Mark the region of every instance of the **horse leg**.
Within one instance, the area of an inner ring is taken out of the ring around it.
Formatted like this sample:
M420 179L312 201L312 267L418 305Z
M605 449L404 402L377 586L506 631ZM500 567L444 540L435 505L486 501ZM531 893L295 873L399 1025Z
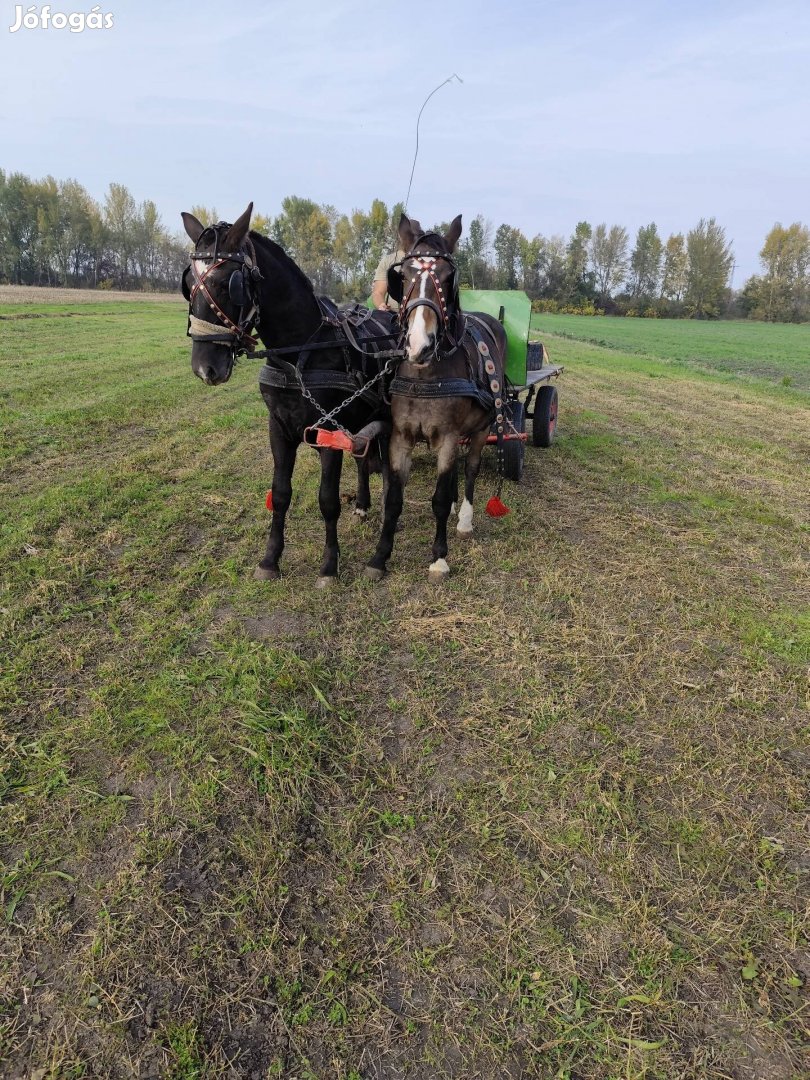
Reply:
M458 514L459 510L458 496L459 494L459 470L458 459L456 459L453 468L452 485L451 489L452 495L452 500L450 514Z
M387 562L393 549L394 538L404 502L404 490L410 474L413 442L400 433L395 431L391 438L389 457L388 477L385 486L384 517L382 529L374 555L366 566L366 576L373 580L379 580L384 576Z
M292 477L297 453L298 443L285 439L271 427L270 436L271 449L274 465L272 484L272 518L265 555L254 572L254 577L258 580L267 580L278 579L281 575L278 563L284 547L285 522L292 495Z
M446 561L448 551L447 534L447 525L453 501L454 487L457 483L458 434L454 432L443 437L438 449L438 474L436 486L432 501L432 507L436 523L436 529L432 552L433 561L429 568L429 578L434 581L443 581L449 574L449 567Z
M457 526L457 533L462 538L470 538L473 534L473 499L475 482L479 472L483 449L486 444L488 429L472 437L465 465L465 496L459 511Z
M390 475L390 457L389 452L390 438L386 437L383 441L381 438L381 462L382 484L382 498L383 514L385 507L389 485ZM404 525L401 514L396 524L396 532L402 532Z
M368 456L356 459L357 471L357 492L353 514L364 520L371 505L370 486L370 469Z
M321 459L321 481L319 491L319 505L325 524L326 536L323 560L316 586L323 589L337 582L339 555L339 549L337 529L341 509L340 502L340 482L343 460L343 452L323 449L320 453Z

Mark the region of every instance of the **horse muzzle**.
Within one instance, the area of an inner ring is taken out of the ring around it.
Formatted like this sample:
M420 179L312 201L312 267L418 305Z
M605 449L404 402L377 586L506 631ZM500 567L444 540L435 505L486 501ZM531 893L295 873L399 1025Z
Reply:
M195 343L192 349L192 369L195 375L207 385L218 385L226 383L232 375L234 364L234 355L232 350L228 350L224 356L220 355L226 350L209 345L199 345Z
M218 385L223 384L229 380L231 373L230 371L223 376L219 374L212 368L207 368L203 371L195 371L195 373L206 385Z
M431 332L419 336L412 346L410 340L406 341L405 354L407 361L419 367L426 367L436 358L437 350L437 339L435 333Z

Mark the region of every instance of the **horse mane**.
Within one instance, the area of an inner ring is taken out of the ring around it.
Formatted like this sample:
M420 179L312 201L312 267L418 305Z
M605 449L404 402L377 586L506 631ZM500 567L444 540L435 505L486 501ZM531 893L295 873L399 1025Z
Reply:
M254 244L261 249L265 249L267 253L283 265L300 280L300 283L314 295L314 288L310 279L292 258L286 253L282 247L267 237L251 229L249 235Z

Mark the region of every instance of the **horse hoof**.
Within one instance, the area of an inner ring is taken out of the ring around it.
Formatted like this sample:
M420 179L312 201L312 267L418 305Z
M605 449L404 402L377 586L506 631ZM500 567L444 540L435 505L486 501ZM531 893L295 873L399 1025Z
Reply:
M258 565L254 571L253 578L259 581L277 580L280 579L281 575L280 571L276 568L269 568Z
M463 540L470 540L473 536L473 530L465 531L457 528L456 532L458 537Z
M367 579L377 582L383 579L385 575L385 570L368 565L364 569L364 573Z
M331 588L337 584L337 576L320 576L316 581L315 588L322 590Z
M367 517L367 510L357 507L355 507L353 511L353 515L364 521Z
M445 559L441 558L430 565L428 573L429 580L433 582L442 582L450 575L450 569Z

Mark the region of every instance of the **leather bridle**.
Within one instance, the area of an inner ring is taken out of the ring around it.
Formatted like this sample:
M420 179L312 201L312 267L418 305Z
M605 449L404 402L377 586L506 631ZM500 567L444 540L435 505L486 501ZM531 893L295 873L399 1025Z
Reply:
M205 231L213 231L215 236L215 248L213 253L190 252L190 264L184 272L182 280L183 292L189 303L189 322L186 335L197 341L231 347L234 356L254 351L260 340L252 334L259 320L259 307L253 286L262 276L257 263L254 245L249 237L245 239L243 248L236 252L219 252L219 244L222 232L231 227L228 223L220 222ZM228 282L229 295L239 304L238 322L230 317L212 295L208 282L210 275L220 267L235 262L241 269L234 271ZM207 305L223 328L222 332L200 332L199 323L215 326L206 320L200 320L193 316L193 306L198 295L202 296ZM194 283L189 289L185 277L190 271ZM210 263L204 271L200 273L197 263ZM234 283L238 274L241 283Z
M455 300L456 286L458 270L450 255L442 252L417 252L413 249L399 262L392 265L391 271L404 278L401 268L406 262L416 262L417 275L411 283L408 292L401 295L398 321L406 332L410 315L419 307L424 305L435 313L439 325L438 344L446 339L452 350L458 347L459 342L450 329L451 318L457 313L449 311L447 297L436 272L436 264L438 260L443 260L449 264L453 272L450 282L451 302ZM436 300L426 297L417 296L412 299L413 294L423 274L427 274L434 287ZM422 244L422 237L414 243L414 249Z

